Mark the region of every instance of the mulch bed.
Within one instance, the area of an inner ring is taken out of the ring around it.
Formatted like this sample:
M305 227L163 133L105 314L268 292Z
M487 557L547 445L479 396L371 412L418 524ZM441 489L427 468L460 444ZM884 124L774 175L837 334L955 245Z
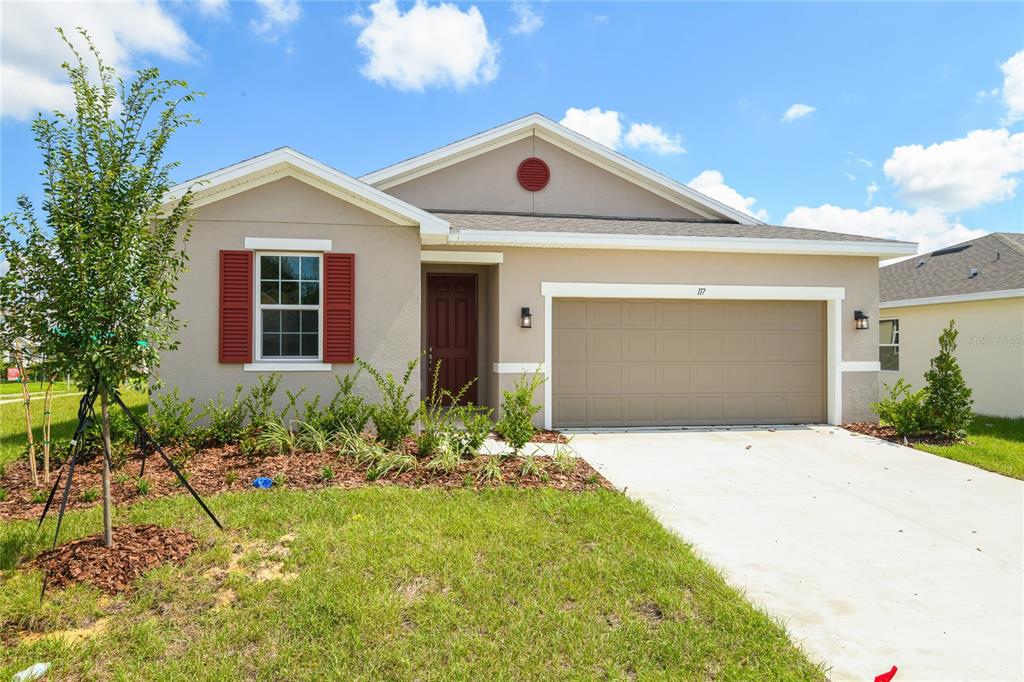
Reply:
M534 443L540 443L565 444L569 443L569 439L565 435L558 431L541 429L536 429L534 435L529 442ZM498 441L504 441L504 439L500 434L492 433L492 437Z
M41 569L46 577L46 587L60 589L71 585L85 583L112 594L130 591L139 575L166 563L181 564L197 547L196 539L186 531L147 524L131 526L121 526L113 528L113 548L104 547L102 534L81 538L43 552L27 563L27 567Z
M239 452L236 445L220 448L205 448L190 457L184 467L189 483L203 496L230 491L254 491L251 481L260 476L275 478L275 488L307 490L335 487L348 489L377 485L389 485L413 488L430 487L455 488L492 486L496 483L478 483L477 474L488 455L463 461L457 470L447 474L425 467L427 459L420 459L415 469L398 475L390 474L377 481L367 481L365 467L356 465L350 457L329 453L299 453L277 456L247 457ZM111 492L115 505L130 504L147 499L187 493L158 455L151 455L146 464L145 479L148 484L147 495L140 495L137 483L140 463L137 455L113 473ZM562 473L545 458L539 458L545 467L548 481L536 476L521 477L522 457L503 457L500 462L505 484L531 488L546 487L575 492L599 489L612 489L611 484L579 457L572 472ZM35 519L41 512L46 501L32 502L33 492L48 494L49 488L33 487L28 477L27 464L21 460L8 466L0 487L7 490L6 499L0 503L0 519ZM102 503L97 494L101 487L101 457L76 465L73 486L68 505L69 510L93 507ZM56 515L57 497L49 514ZM173 458L176 452L168 448L167 453ZM330 469L330 478L325 477L325 468Z
M919 444L938 445L949 445L961 442L934 435L926 434L917 436L905 437L897 435L891 426L865 422L842 424L842 428L857 434L870 436L898 444L909 445Z

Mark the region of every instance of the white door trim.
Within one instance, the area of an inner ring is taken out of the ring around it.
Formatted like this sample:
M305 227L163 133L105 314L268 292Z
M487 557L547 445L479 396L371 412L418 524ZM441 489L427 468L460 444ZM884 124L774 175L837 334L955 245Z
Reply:
M544 367L552 368L553 298L690 299L747 300L817 300L826 302L827 372L827 419L830 424L839 425L842 420L842 302L845 297L845 287L816 287L685 284L541 282L541 293L544 298ZM544 427L551 430L553 424L552 377L548 376L544 384Z

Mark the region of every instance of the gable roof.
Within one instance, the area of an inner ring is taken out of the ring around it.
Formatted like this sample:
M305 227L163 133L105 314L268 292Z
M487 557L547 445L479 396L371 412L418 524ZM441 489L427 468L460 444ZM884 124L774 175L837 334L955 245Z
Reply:
M976 300L1016 296L1024 296L1024 233L995 233L885 266L880 269L880 300L889 306L949 302L956 300Z
M449 243L467 245L652 249L790 254L843 255L869 256L888 259L915 253L917 244L810 229L763 225L740 225L736 223L600 216L579 216L493 212L434 211L451 225Z
M401 225L418 226L423 243L443 243L447 240L449 225L445 220L287 147L282 147L179 184L170 189L164 199L165 206L179 199L191 187L194 191L193 207L199 207L285 177L292 177L395 223Z
M533 113L510 122L360 177L362 181L384 190L516 141L534 135L672 202L684 207L705 219L751 225L763 224L759 220L726 205L590 139L538 113Z

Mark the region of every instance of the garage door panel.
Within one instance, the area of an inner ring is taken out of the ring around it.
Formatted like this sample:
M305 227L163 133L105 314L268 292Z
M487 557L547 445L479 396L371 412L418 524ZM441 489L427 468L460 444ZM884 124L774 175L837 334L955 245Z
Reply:
M555 426L612 426L823 422L825 406L825 321L823 302L618 300L555 299L553 314L553 414Z

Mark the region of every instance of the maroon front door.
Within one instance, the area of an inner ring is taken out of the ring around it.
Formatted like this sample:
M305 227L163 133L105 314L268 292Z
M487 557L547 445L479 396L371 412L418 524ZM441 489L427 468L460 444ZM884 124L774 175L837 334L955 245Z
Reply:
M463 402L477 402L477 324L477 275L467 275L427 274L427 314L428 382L432 381L435 366L440 363L439 386L455 394L469 382L474 381L463 397Z

